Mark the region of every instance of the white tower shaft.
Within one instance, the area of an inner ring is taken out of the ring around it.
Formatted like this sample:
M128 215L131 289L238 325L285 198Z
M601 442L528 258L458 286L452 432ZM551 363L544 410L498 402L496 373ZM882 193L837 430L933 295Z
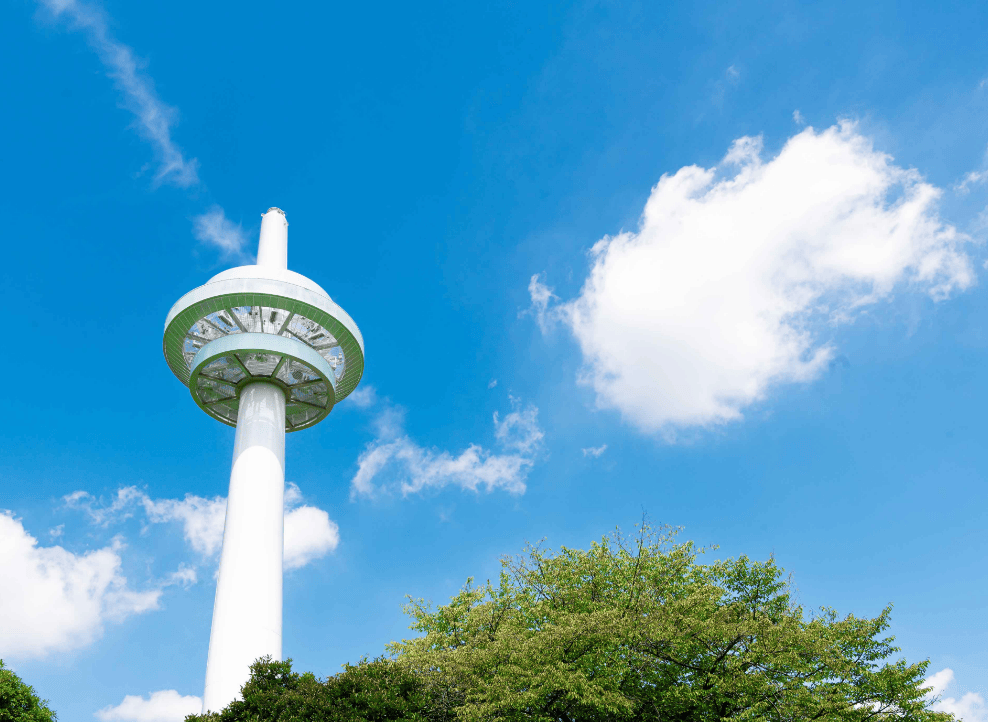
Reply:
M250 677L249 667L257 658L268 655L277 660L281 660L284 532L284 480L286 400L283 390L272 383L254 382L241 389L221 557L211 629L202 712L218 712L239 696L241 687ZM257 263L287 269L287 222L281 210L271 209L263 216Z
M257 658L267 655L280 661L282 650L282 596L284 521L285 395L279 387L265 383L254 383L244 388L241 396L224 530L223 545L215 598L207 665L203 710L219 712L239 695L241 687L249 678L249 667Z

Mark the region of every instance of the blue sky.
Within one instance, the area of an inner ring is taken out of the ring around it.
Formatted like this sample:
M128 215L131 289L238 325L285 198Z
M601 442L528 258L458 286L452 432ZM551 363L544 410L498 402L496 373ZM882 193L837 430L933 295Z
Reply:
M202 414L161 358L161 330L172 302L222 269L251 260L263 211L276 204L289 216L289 266L321 284L360 324L368 356L362 390L316 428L287 437L287 479L294 484L294 566L285 579L284 647L299 667L324 676L406 634L404 594L444 601L470 576L484 578L527 541L577 546L648 516L725 555L775 556L793 574L802 604L870 616L894 602L894 631L908 660L929 658L946 705L968 720L986 720L985 509L988 300L985 283L988 119L987 7L977 3L615 3L247 6L38 0L11 4L1 33L4 255L0 292L19 343L10 349L2 428L0 655L49 698L64 720L176 720L201 696L214 587L216 530L228 479L234 432Z

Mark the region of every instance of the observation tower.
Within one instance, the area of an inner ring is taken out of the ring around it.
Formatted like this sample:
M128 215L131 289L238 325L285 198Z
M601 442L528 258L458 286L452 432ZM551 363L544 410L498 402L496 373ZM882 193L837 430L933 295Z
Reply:
M318 284L287 268L287 221L282 210L271 207L263 216L256 264L228 269L181 297L166 316L163 352L170 369L188 387L196 404L213 418L236 429L222 549L211 628L202 711L219 711L239 696L241 686L248 680L250 663L266 654L279 661L282 655L282 603L284 535L284 434L314 426L359 384L364 368L364 343L358 327Z

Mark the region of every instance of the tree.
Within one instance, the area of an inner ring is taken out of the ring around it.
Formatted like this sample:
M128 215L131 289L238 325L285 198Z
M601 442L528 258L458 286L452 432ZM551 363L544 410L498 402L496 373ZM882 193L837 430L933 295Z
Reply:
M888 661L899 651L887 635L890 607L874 618L842 617L829 607L809 615L793 600L790 582L772 559L762 564L743 557L701 565L702 550L689 543L676 543L674 531L655 531L644 524L637 538L630 541L615 533L585 551L565 548L558 553L532 546L523 557L503 560L499 583L474 587L470 581L448 604L435 608L419 599L406 607L421 637L390 645L392 655L418 673L434 698L439 692L463 700L457 711L460 720L530 720L538 722L616 722L635 720L670 722L817 720L831 722L882 720L941 722L953 717L930 710L922 683L928 662Z
M265 658L254 663L251 668L251 677L242 690L242 700L234 701L219 714L193 715L186 717L186 722L290 722L316 720L320 722L387 722L401 720L412 722L451 722L456 718L450 713L444 713L442 703L431 699L422 677L398 662L384 658L346 666L343 672L321 681L310 673L300 674L292 671L291 660L280 662Z
M57 718L56 713L47 706L47 701L40 700L32 687L26 684L0 660L0 722L56 722Z

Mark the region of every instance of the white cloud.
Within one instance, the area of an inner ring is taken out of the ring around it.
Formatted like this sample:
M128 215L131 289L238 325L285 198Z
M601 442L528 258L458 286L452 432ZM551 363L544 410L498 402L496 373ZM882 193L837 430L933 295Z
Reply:
M151 693L148 699L135 695L126 695L119 705L107 707L95 713L95 717L103 722L182 722L187 715L198 714L202 711L202 700L196 696L182 696L175 690L162 690Z
M954 678L954 672L951 668L946 668L924 680L924 686L931 688L927 695L931 697L937 697L943 694L943 693L952 682Z
M293 482L287 482L284 495L284 505L286 510L298 506L301 502L303 497L300 488Z
M501 420L498 413L494 411L493 418L496 438L504 448L515 450L523 454L531 454L540 444L545 435L538 424L538 409L531 405L522 409L520 399L508 396L513 410Z
M120 621L129 616L158 608L160 589L139 592L131 589L121 571L122 541L116 538L110 546L82 554L74 554L60 546L42 547L9 512L0 512L0 578L3 588L0 601L0 658L39 657L84 646L100 636L105 621Z
M405 436L388 443L373 443L358 458L358 470L352 481L353 495L373 496L377 490L373 480L389 466L393 467L401 494L406 495L428 488L442 488L450 484L474 491L483 486L488 491L503 489L516 495L525 492L525 478L533 460L514 454L496 455L473 443L456 457L448 452L422 448Z
M988 171L971 171L966 174L962 181L954 185L954 190L960 194L966 194L970 192L970 186L981 184L988 180Z
M168 576L163 585L163 586L180 585L187 588L197 582L197 571L195 567L186 566L185 564L180 564L179 568Z
M792 114L793 120L796 124L801 125L805 125L806 123L805 119L801 113L797 108Z
M988 709L982 696L973 692L968 692L958 700L951 697L942 699L933 705L933 710L950 713L956 718L965 722L988 722Z
M488 384L487 389L492 389L496 387L498 383L498 379L492 379Z
M286 569L299 568L335 550L339 543L339 526L330 519L326 511L310 506L305 505L289 511L285 517L284 564Z
M608 449L607 444L604 444L598 447L594 447L582 448L582 452L584 457L598 458Z
M157 95L151 78L142 72L131 48L116 41L111 35L105 15L98 7L73 0L38 0L39 4L50 11L56 17L67 17L74 28L83 31L121 95L122 106L134 115L136 129L153 147L158 165L155 182L167 182L182 187L198 184L197 160L187 159L172 137L172 128L177 118L177 111L163 102Z
M117 522L130 517L134 514L128 509L133 506L133 501L142 499L145 495L135 487L125 487L118 490L110 505L99 505L94 497L87 492L81 490L73 492L62 498L67 507L83 511L94 524L104 527L108 526L111 522Z
M151 523L181 522L184 538L193 550L204 556L211 556L221 548L226 509L226 499L222 497L206 498L187 493L183 499L152 499L142 492L138 492L140 502ZM118 494L126 491L122 488ZM131 486L132 491L138 491Z
M477 444L471 444L456 456L445 450L423 448L411 440L403 431L403 411L388 405L375 419L376 437L358 458L358 469L351 482L351 498L362 496L374 497L381 490L398 490L403 496L429 489L439 489L452 485L473 491L483 488L489 492L499 489L514 494L524 494L527 475L534 462L534 455L544 435L537 423L538 409L532 405L522 409L518 400L512 399L513 410L502 420L494 413L495 436L506 453L495 453ZM386 475L384 483L377 481Z
M988 722L988 707L980 694L973 692L966 693L959 700L952 697L943 698L942 695L953 682L955 673L950 668L946 668L926 679L924 685L932 688L928 695L930 699L938 698L931 707L936 711L950 713L963 722Z
M599 407L616 409L640 429L674 435L677 428L714 425L742 418L743 409L764 398L773 385L814 380L833 358L834 346L820 336L829 321L853 319L862 308L888 298L897 287L924 292L937 301L976 283L972 265L962 246L968 238L940 220L935 207L942 191L923 181L918 172L894 165L890 157L874 150L851 122L846 122L819 132L810 127L789 139L776 158L762 162L760 138L737 139L721 165L710 170L691 165L663 178L653 188L637 231L602 238L591 250L591 270L577 299L552 307L550 290L535 276L530 284L533 311L540 320L556 314L572 331L580 345L586 367L580 380L593 387Z
M559 320L559 307L552 304L559 299L542 280L540 273L531 276L528 288L531 301L531 308L519 312L519 318L530 313L534 316L542 333L547 333L549 327Z
M730 81L737 81L740 77L740 71L732 64L726 69L725 74Z
M225 497L206 498L188 494L182 499L152 499L144 492L133 486L119 488L109 505L100 504L98 500L86 491L76 491L64 497L66 506L85 512L93 523L105 527L112 523L117 523L134 515L135 510L142 509L151 523L181 522L185 539L194 550L206 557L215 553L221 545L226 506Z
M235 224L227 218L223 209L217 205L213 205L206 213L196 216L193 220L193 233L198 240L216 246L226 257L243 257L247 241L244 235L241 224Z
M377 401L376 390L374 386L367 384L360 386L352 392L346 397L347 403L361 409L366 409L374 405Z
M104 526L132 516L136 510L143 510L148 521L154 524L176 522L181 524L184 538L192 549L204 557L211 557L219 551L222 545L227 500L220 496L209 498L188 494L182 499L153 499L143 491L131 486L119 489L109 505L101 505L89 492L77 491L65 497L65 504L85 512L94 523ZM327 512L312 506L297 507L303 499L297 484L288 482L285 493L285 564L288 569L299 568L335 549L339 542L338 524L330 520ZM196 581L195 569L182 568L169 577L169 583L181 583L186 586Z

